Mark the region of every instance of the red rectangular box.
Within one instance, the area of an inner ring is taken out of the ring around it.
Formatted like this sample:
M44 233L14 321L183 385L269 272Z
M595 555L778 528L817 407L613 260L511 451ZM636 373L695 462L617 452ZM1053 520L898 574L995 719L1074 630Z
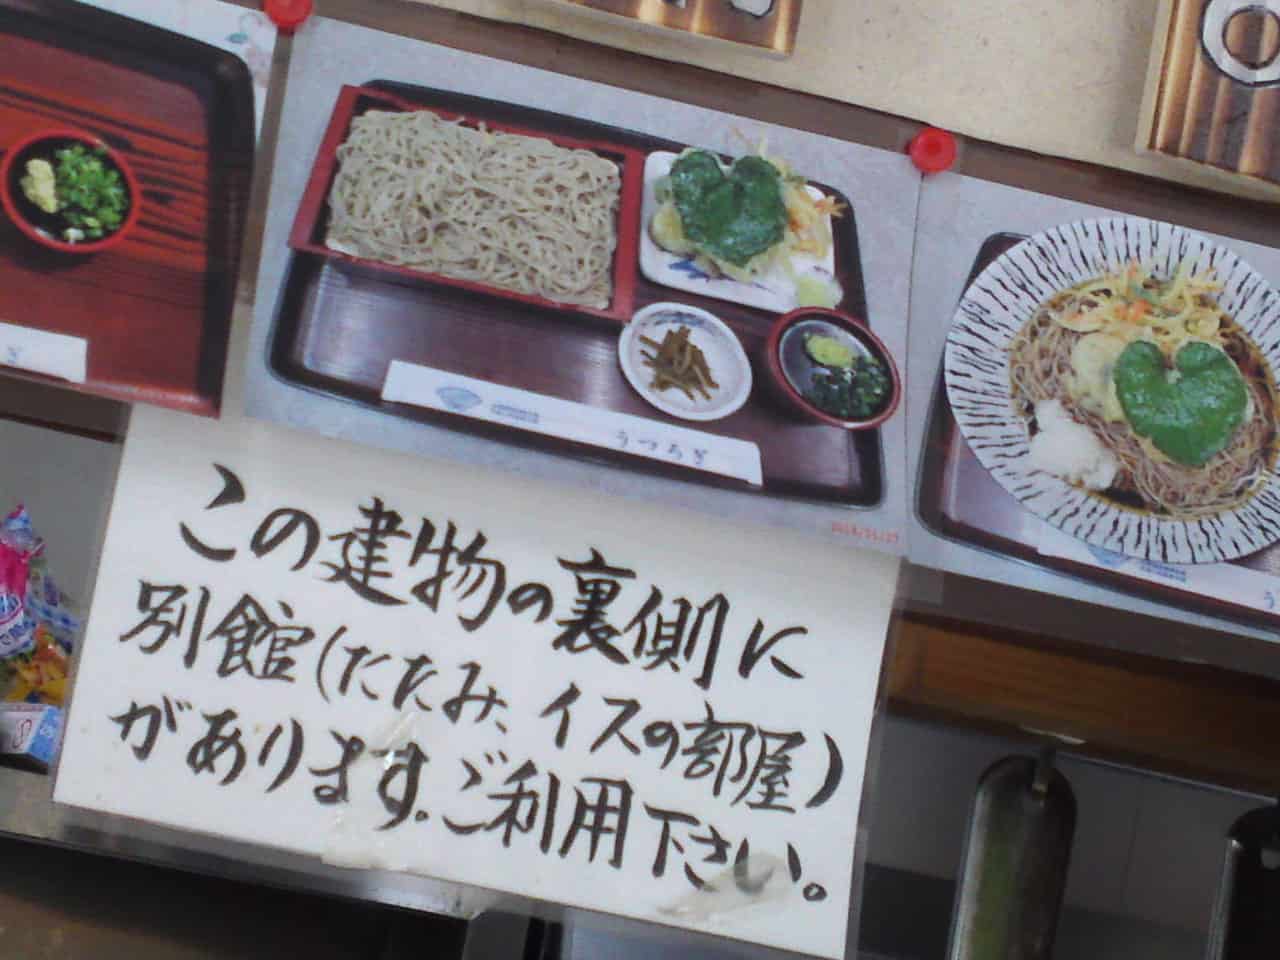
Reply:
M341 253L325 246L323 235L327 220L327 202L338 167L336 150L347 139L353 119L371 109L409 111L429 109L383 92L348 85L342 88L296 216L290 238L291 248L337 260L342 260L434 284L445 285L542 306L562 312L587 314L626 323L634 313L638 254L638 236L643 184L644 154L636 149L602 141L583 141L551 133L434 109L429 111L446 120L456 120L474 128L483 124L487 129L543 139L566 149L584 149L610 159L620 167L621 179L616 242L612 272L612 300L606 308L564 303L481 283Z

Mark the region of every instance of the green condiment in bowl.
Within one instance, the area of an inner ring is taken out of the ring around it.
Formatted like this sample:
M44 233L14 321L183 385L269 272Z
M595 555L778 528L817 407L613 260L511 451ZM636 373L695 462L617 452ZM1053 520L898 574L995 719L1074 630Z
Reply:
M822 366L839 369L846 369L852 366L856 355L855 350L837 338L818 334L810 334L804 340L805 352L813 362Z

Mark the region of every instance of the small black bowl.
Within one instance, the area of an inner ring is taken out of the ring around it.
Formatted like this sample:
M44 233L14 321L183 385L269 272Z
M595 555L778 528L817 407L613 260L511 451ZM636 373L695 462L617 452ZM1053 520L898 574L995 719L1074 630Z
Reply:
M773 392L788 408L799 415L848 430L863 430L878 427L892 416L901 401L902 386L896 364L887 347L868 327L852 317L834 310L807 306L785 314L776 322L766 342L766 363ZM814 372L824 368L812 360L805 348L805 337L814 334L835 338L860 355L872 357L881 361L890 379L890 393L882 410L867 419L846 419L834 416L813 404L804 394Z

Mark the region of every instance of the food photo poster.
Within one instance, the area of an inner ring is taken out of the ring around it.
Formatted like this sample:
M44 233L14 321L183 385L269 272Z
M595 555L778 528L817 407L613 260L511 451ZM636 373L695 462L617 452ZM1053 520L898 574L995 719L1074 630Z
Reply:
M262 13L212 0L160 5L142 0L100 0L92 6L63 0L0 0L0 88L0 355L6 375L129 403L147 403L211 417L219 413L252 174L277 33Z
M715 514L742 523L779 525L901 555L905 550L905 362L908 274L920 177L904 156L318 18L295 38L278 140L272 183L244 390L247 414L336 437Z
M1276 477L1276 371L1280 362L1280 250L958 175L927 181L922 192L912 291L910 389L911 560L920 564L1094 603L1268 638L1280 606L1280 483Z
M1274 365L1267 343L1278 257L1276 250L948 172L923 179L902 154L882 151L324 20L297 38L277 150L303 162L275 166L245 387L248 414L337 437L805 532L906 556L918 564L1133 611L1265 633L1279 601L1273 545Z
M279 125L243 387L250 416L342 439L805 533L929 566L1110 606L1266 635L1280 609L1274 351L1275 249L947 172L923 179L902 155L314 17L294 41ZM239 246L272 38L256 13L185 5L157 27L120 16L131 4L114 0L76 20L76 44L58 46L47 26L61 5L50 0L7 20L16 72L26 56L101 82L60 86L59 117L95 116L84 143L28 136L21 110L9 111L7 245L3 341L8 373L61 381L77 390L217 416ZM58 206L58 175L98 185L107 200L96 213ZM97 64L94 51L124 36L152 59ZM43 274L57 276L35 316L23 291ZM199 47L157 43L163 27L200 35ZM141 83L156 88L143 117L129 92ZM107 309L85 313L84 283ZM28 69L14 83L51 83ZM183 141L163 157L150 147Z

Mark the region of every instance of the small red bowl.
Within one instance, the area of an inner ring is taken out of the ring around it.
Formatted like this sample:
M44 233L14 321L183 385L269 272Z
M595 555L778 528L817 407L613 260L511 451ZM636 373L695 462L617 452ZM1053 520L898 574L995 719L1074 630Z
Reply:
M101 252L119 244L134 227L139 219L141 191L132 170L120 155L99 138L86 132L69 128L53 128L38 131L19 140L6 150L0 163L0 203L6 215L26 237L43 247L66 254L83 255ZM118 229L101 239L85 242L71 243L58 238L41 225L41 218L53 216L46 215L27 200L20 185L28 161L38 157L50 158L54 150L76 143L95 149L102 148L108 159L124 178L130 202L124 221Z
M765 344L769 382L775 396L795 414L848 430L863 430L877 428L893 415L901 401L902 385L896 363L885 344L865 324L846 314L825 308L805 307L787 313L776 321ZM813 372L821 367L810 359L804 349L803 336L808 332L835 337L851 345L859 352L880 360L889 374L890 394L885 407L873 417L862 420L841 419L820 409L804 396L800 384L807 384Z

